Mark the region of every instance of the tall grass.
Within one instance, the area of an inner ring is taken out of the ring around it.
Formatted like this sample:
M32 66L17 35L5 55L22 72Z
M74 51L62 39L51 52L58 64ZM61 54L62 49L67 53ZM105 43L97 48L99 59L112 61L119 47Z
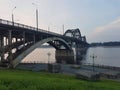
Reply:
M120 90L120 82L115 81L103 80L95 82L86 81L82 80L78 80L73 76L57 74L51 74L44 72L33 72L29 71L15 70L0 70L0 90Z

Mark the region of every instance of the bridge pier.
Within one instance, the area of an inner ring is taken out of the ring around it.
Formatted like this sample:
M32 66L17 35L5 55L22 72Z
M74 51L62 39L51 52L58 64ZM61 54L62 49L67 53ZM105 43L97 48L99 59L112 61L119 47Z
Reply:
M76 58L76 64L80 64L80 62L82 59L82 58L81 51L82 53L81 49L82 49L81 45L77 44L75 46Z
M76 64L81 64L81 60L83 59L84 55L86 55L87 47L83 46L85 45L80 44L76 44L75 46L76 58Z
M73 64L75 63L74 57L74 53L73 50L69 50L64 49L60 50L56 50L55 53L56 62L58 63L62 63Z
M12 42L12 30L9 30L8 35L8 43L9 47L8 52L7 62L10 62L10 66L12 61L13 60L12 51L12 46L11 48Z
M25 48L26 36L25 38L25 33L24 31L22 35L23 39L22 42L23 40L23 44L24 48Z
M36 39L35 34L33 34L33 42L35 45Z
M5 59L4 53L5 55L4 50L4 38L1 34L0 39L0 56L1 54L0 58L1 56L1 61L0 62L3 62Z

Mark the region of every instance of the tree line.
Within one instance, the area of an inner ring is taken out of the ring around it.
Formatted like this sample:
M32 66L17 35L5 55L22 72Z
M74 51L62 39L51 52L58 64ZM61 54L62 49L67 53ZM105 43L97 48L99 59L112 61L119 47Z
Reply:
M102 42L91 43L90 46L120 46L120 42L116 41L114 42L106 42L100 43Z

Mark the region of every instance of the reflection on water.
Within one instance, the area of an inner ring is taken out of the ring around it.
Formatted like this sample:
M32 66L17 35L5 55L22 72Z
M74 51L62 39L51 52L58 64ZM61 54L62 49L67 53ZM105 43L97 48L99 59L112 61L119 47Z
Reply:
M119 66L120 68L120 47L91 47L93 48L89 48L87 51L87 53L85 57L82 61L83 62L88 63L92 63L92 58L89 57L94 54L94 55L98 57L96 58L95 59L95 64L100 64L114 66Z
M50 62L55 62L55 49L53 48L38 48L36 49L32 52L26 57L24 58L22 62L25 62L23 61L27 62L31 62L36 61L34 62L48 63L48 55L49 51L51 54L49 58L50 58Z
M96 58L95 59L95 63L97 64L101 64L115 66L119 66L120 68L120 53L119 55L120 51L120 47L91 47L93 48L89 48L86 53L86 55L83 54L83 58L84 57L82 61L84 63L92 63L92 58L89 57L94 54L98 57ZM24 59L23 61L28 61L28 62L32 61L33 63L33 61L45 63L48 63L48 54L46 53L50 52L51 53L50 58L50 62L55 62L55 49L53 48L38 48L36 49L25 58Z

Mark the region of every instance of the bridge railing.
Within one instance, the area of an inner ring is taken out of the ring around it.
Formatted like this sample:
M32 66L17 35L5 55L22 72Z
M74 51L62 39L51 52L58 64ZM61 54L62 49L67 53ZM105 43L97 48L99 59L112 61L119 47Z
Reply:
M94 67L107 69L118 70L120 71L120 67L114 66L105 65L101 64L94 64ZM87 66L92 66L93 68L93 63L82 63L82 65Z
M18 27L32 30L37 31L37 28L30 26L18 23L9 21L7 20L0 19L0 22L1 24L10 25L12 26L13 25L16 27ZM57 35L61 36L61 34L56 33L49 31L41 29L38 29L38 31L47 33L56 35L59 36Z

